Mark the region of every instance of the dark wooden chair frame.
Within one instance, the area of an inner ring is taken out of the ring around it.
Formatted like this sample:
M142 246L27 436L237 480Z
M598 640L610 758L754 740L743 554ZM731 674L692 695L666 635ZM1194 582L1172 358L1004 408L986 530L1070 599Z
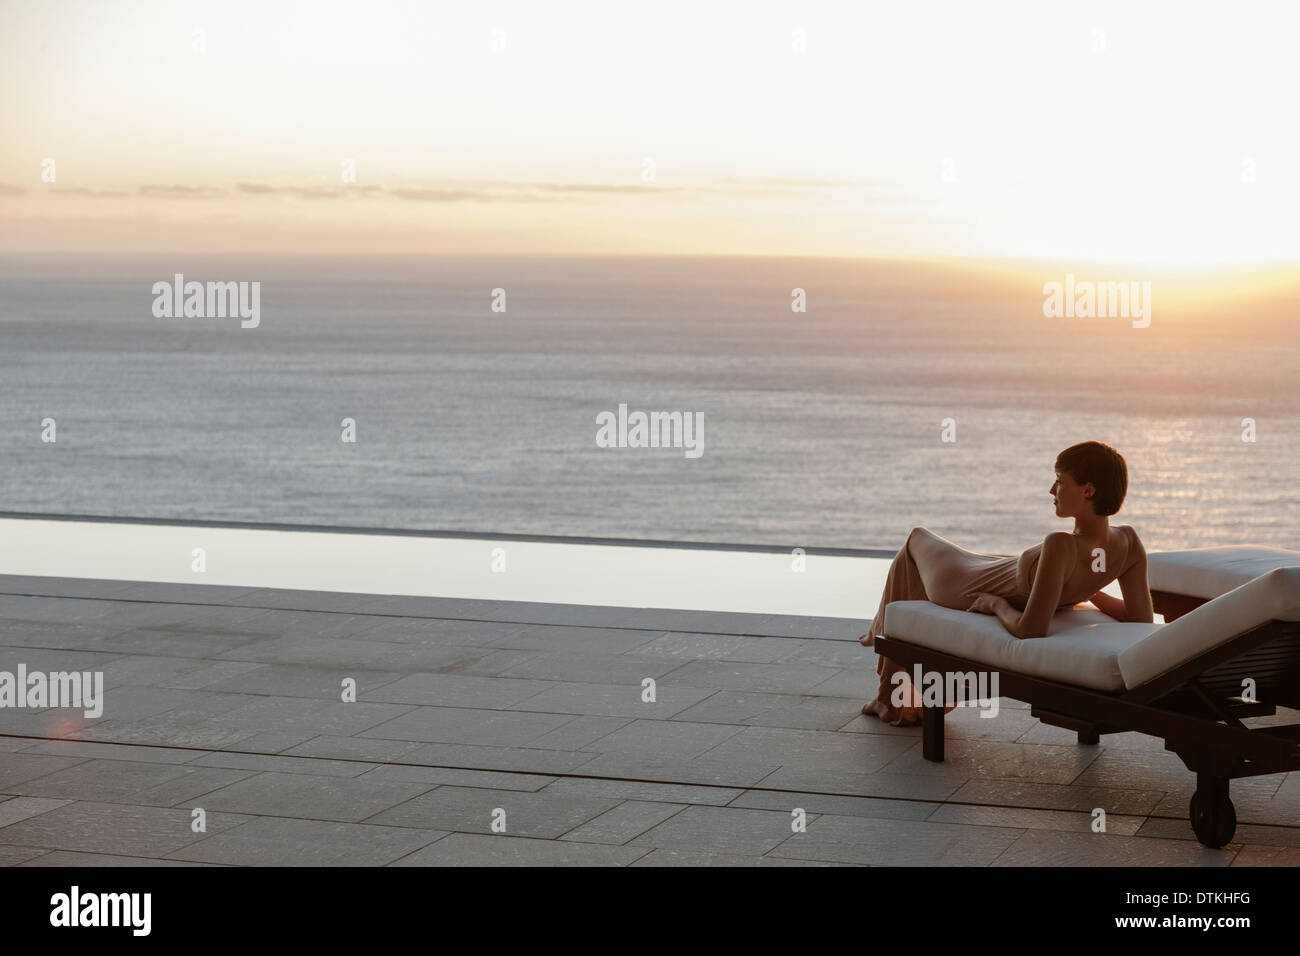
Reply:
M1206 847L1217 848L1231 841L1237 821L1228 790L1229 780L1300 769L1300 723L1248 728L1240 718L1276 715L1277 705L1300 710L1300 622L1271 621L1239 635L1147 683L1130 691L1109 693L999 669L999 694L1031 705L1031 715L1048 724L1077 732L1079 744L1097 745L1102 734L1134 731L1161 738L1196 776L1197 784L1188 809L1194 834ZM918 663L924 670L957 673L989 671L988 665L884 635L875 639L875 651L911 670ZM928 705L922 709L923 757L939 763L944 760L943 708ZM1153 590L1154 609L1170 622L1206 601ZM1255 700L1242 699L1242 681L1248 677L1255 681Z

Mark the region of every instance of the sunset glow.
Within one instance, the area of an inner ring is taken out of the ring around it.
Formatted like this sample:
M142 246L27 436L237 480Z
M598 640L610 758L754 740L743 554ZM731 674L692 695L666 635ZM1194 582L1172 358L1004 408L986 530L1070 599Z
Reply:
M508 2L483 10L413 3L65 3L8 3L0 38L0 73L7 99L0 139L0 241L8 251L173 249L270 252L779 254L824 256L1086 258L1170 266L1239 264L1300 258L1299 120L1300 61L1291 55L1300 9L1282 4L1094 5L1085 11L1041 4L668 4L617 11L596 3L550 8Z

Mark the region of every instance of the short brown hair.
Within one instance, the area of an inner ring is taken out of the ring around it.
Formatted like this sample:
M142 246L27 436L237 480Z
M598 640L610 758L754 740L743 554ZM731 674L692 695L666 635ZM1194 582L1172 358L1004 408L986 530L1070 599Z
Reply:
M1118 512L1126 496L1128 475L1125 459L1115 448L1102 442L1088 441L1070 446L1058 455L1055 464L1055 470L1068 472L1078 484L1093 483L1096 495L1091 499L1096 515L1109 516Z

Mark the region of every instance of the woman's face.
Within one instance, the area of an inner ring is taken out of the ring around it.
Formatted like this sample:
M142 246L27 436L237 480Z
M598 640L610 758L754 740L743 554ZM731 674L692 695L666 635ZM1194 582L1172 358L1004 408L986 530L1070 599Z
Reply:
M1057 517L1072 517L1092 513L1091 501L1084 495L1093 489L1091 483L1079 485L1068 472L1058 471L1055 474L1056 479L1050 490L1053 497Z

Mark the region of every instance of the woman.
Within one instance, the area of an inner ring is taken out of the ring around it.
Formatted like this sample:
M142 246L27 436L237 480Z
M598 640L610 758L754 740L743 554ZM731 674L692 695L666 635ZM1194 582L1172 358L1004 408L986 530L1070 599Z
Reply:
M993 615L1018 639L1044 637L1054 613L1086 600L1106 614L1120 621L1153 622L1153 612L1144 547L1131 526L1110 527L1108 518L1120 509L1127 490L1127 468L1123 456L1108 444L1090 441L1071 446L1056 457L1056 480L1050 489L1058 517L1075 519L1073 532L1056 531L1018 556L997 556L971 552L923 528L914 528L890 568L880 606L862 643L870 647L883 632L886 605L895 600L927 600L945 607ZM921 696L909 683L901 666L882 656L877 668L881 680L877 696L863 707L863 714L872 714L896 727L920 722ZM1118 578L1123 599L1104 594L1100 590ZM899 676L901 708L893 705L896 672Z

